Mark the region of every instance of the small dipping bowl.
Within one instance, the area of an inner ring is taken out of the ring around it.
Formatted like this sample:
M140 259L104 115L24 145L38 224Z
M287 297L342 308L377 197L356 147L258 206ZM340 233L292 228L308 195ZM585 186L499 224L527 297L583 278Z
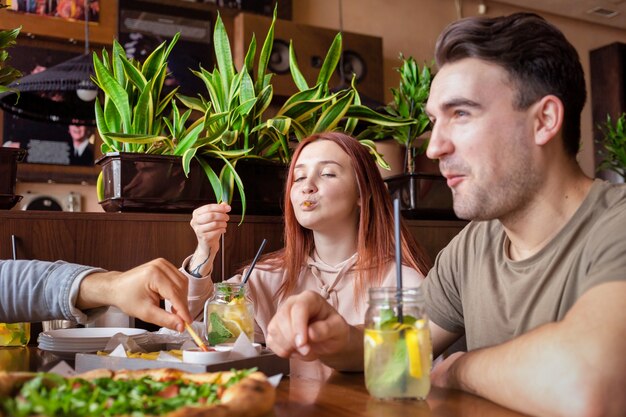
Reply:
M229 343L223 343L217 344L217 345L213 347L218 351L225 352L229 352L233 349L234 345L235 344L231 342ZM262 345L259 343L252 343L252 344L256 351L260 354L262 350Z
M229 355L229 351L224 351L214 350L207 352L203 351L198 348L192 348L194 349L183 350L183 362L188 363L204 364L206 365L218 363L226 361Z

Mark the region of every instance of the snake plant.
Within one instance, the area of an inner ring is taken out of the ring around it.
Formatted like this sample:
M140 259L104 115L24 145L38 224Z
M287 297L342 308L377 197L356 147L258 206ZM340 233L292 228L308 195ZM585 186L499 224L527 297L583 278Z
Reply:
M609 114L605 123L599 127L604 132L604 139L603 143L604 149L604 157L597 170L611 170L617 173L626 181L626 113L622 113L614 123Z
M413 123L399 126L389 126L377 125L370 128L366 134L373 135L375 139L392 138L405 147L406 151L406 172L414 172L414 152L424 153L428 142L424 141L421 146L417 148L418 138L431 129L431 124L424 107L428 98L432 79L431 70L427 65L423 65L421 69L413 57L406 58L400 54L401 66L397 69L400 74L399 88L392 88L393 102L384 108L386 113L394 117L413 121Z
M163 43L142 64L128 59L120 45L115 41L110 61L105 50L101 60L94 54L95 82L104 92L104 103L96 102L96 121L103 140L103 153L111 151L142 152L182 156L183 168L187 174L194 157L202 167L211 183L217 201L230 201L236 188L241 199L243 215L246 207L244 185L236 171L237 163L245 159L259 159L284 164L289 163L292 155L289 140L300 140L316 132L340 130L353 135L359 121L382 126L404 126L414 122L394 116L383 115L361 105L358 93L354 85L336 92L330 90L329 81L338 64L342 45L341 33L336 36L327 54L314 87L309 87L298 67L292 44L290 48L291 74L299 91L289 98L273 117L267 117L265 113L273 98L272 74L267 72L274 36L277 9L261 47L258 61L256 36L252 37L242 66L238 71L234 64L228 35L219 14L214 27L213 40L216 64L212 71L202 68L192 71L205 85L206 93L192 97L176 94L176 89L168 94L162 93L168 56L178 38L177 34L169 44ZM368 148L382 166L388 167L369 138L359 135L362 144ZM219 159L224 163L219 173L208 163L208 159ZM177 100L187 108L183 113L178 109ZM169 115L164 112L171 108Z

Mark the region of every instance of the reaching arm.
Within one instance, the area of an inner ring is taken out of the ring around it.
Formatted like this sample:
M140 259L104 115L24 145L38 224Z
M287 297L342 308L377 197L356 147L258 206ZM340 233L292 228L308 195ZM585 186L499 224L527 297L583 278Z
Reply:
M350 326L340 314L317 293L310 291L305 292L289 297L280 307L268 325L268 336L266 341L269 347L277 354L282 357L294 357L309 361L319 359L328 366L341 371L363 371L363 329L359 326Z
M457 388L476 394L513 409L536 416L622 416L626 406L626 398L623 391L626 384L626 310L622 307L626 296L626 282L608 282L592 288L582 295L562 321L544 325L503 344L449 357L434 370L432 378L435 385Z
M227 224L229 217L227 213L231 210L229 205L223 203L221 204L209 204L194 210L190 224L194 231L198 240L198 244L194 253L191 258L187 267L187 272L193 276L199 278L209 275L212 271L214 260L220 246L220 237L226 232Z
M177 330L181 333L184 329L184 322L190 323L192 319L187 306L187 293L188 283L187 279L174 265L163 259L157 259L125 272L98 272L88 275L81 283L76 301L76 307L82 310L90 309L102 306L114 305L127 314L142 320ZM163 298L170 301L173 307L170 313L160 307L160 302Z

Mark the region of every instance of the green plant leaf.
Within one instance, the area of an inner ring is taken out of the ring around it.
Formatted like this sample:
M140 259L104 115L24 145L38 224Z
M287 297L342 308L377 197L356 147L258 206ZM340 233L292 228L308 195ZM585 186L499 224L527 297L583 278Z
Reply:
M122 60L127 59L125 51L123 47L114 39L112 52L111 57L111 66L109 67L107 61L107 67L112 73L114 77L122 87L126 88L126 80ZM106 55L106 51L103 49L103 60Z
M370 140L363 139L358 141L363 145L368 148L370 154L374 156L377 164L381 167L387 170L391 169L390 165L386 162L381 154L377 150L376 146L374 142Z
M201 98L190 97L185 95L180 94L176 94L176 98L182 102L187 108L205 113L208 107L203 99Z
M319 118L312 132L316 133L333 130L348 111L354 96L354 92L350 91L340 98L324 111Z
M270 58L274 40L274 29L277 13L277 3L274 8L272 21L269 28L261 50L257 71L257 83L256 88L258 92L267 86L265 76Z
M230 87L232 80L235 76L235 72L229 40L219 12L214 31L214 49L218 68L221 75L221 84L224 98L230 96Z
M299 91L310 90L306 80L298 66L297 59L295 54L295 50L293 47L293 41L290 40L289 54L290 70L293 79L295 84Z
M346 114L347 117L352 117L382 126L394 127L399 126L407 126L416 123L415 120L407 119L401 119L394 117L386 116L375 111L365 106L359 105L351 105Z
M341 56L342 44L342 36L339 32L335 37L328 51L317 78L317 84L321 84L327 86L330 79L336 68Z
M202 158L196 156L196 159L199 163L205 173L211 184L214 194L217 203L221 203L223 194L222 186L220 180L218 176L210 165Z
M244 59L244 67L245 71L249 73L253 71L254 64L254 60L256 55L256 38L254 33L253 32L251 41Z
M154 116L154 111L152 94L152 90L154 79L151 79L141 93L133 110L133 123L131 131L137 134L141 134L145 133L152 134L152 124Z
M192 160L196 155L197 148L191 148L186 150L182 156L182 160L183 170L185 174L186 177L188 177L190 170L190 165Z
M175 155L179 155L184 152L186 152L193 147L203 129L202 121L198 120L195 124L190 127L179 141L173 153Z
M159 141L169 141L170 139L164 136L157 135L141 134L128 134L113 132L106 132L100 135L108 138L108 139L124 143L141 144L152 144Z
M121 59L122 66L124 67L124 71L129 79L140 91L144 91L148 82L144 76L139 69L134 66L129 60L125 59Z
M128 100L128 95L126 91L103 65L95 53L93 57L95 75L99 85L107 96L109 97L115 106L120 116L125 133L131 128L131 112Z

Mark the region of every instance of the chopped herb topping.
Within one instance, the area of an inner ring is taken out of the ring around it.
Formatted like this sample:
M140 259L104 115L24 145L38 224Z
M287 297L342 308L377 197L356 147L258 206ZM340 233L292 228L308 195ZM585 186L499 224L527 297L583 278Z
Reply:
M44 415L50 417L64 417L109 416L128 415L134 417L164 414L186 406L217 404L224 389L233 385L257 369L234 371L234 375L225 384L201 384L179 380L160 382L147 377L128 380L114 380L110 378L101 378L90 381L78 378L65 378L49 373L39 373L32 379L23 384L18 393L12 398L0 398L0 410L13 417L24 417L36 415Z

